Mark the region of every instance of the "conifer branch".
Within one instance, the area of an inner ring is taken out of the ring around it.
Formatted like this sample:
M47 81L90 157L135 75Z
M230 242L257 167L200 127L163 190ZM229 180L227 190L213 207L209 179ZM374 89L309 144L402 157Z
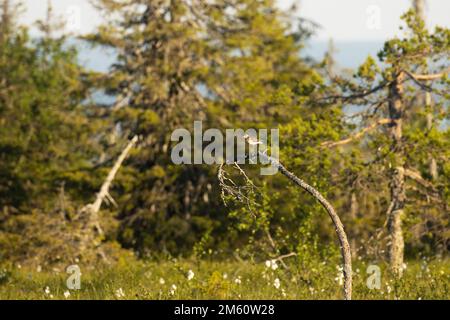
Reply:
M322 143L321 146L324 147L329 147L329 148L349 143L360 138L365 134L381 125L387 124L392 122L392 120L390 119L381 119L364 128L358 132L351 136L345 139L338 141L334 142L330 141Z
M442 71L442 72L434 74L415 74L405 70L405 73L409 76L418 81L429 81L439 79L447 75L450 71L450 67L447 68Z

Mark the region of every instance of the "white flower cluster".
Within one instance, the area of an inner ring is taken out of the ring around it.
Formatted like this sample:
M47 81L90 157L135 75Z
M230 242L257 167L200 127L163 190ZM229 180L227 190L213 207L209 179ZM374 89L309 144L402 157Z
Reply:
M53 299L54 296L51 294L50 289L47 285L44 290L44 292L49 298Z
M121 298L125 297L125 294L122 288L120 288L116 290L115 293L115 294L117 298Z
M336 266L336 268L338 272L337 277L336 276L335 281L337 281L340 286L342 286L344 281L344 278L343 267L339 266Z
M277 289L279 289L281 285L281 283L279 279L277 277L274 281L274 287Z
M172 294L172 297L175 293L177 289L177 287L174 283L171 287L170 291L169 292L171 296Z
M265 263L266 267L270 269L274 270L278 269L278 265L276 261L277 260L267 260Z

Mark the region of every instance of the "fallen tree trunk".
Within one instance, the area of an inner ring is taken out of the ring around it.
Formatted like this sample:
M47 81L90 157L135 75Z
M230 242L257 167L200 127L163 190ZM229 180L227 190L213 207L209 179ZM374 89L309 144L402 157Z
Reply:
M93 235L93 229L94 227L99 235L103 235L103 233L98 216L102 203L106 200L112 203L115 203L109 192L110 187L118 171L132 148L138 142L138 137L134 136L129 142L116 161L114 165L109 172L101 187L99 192L97 193L95 201L81 208L80 215L85 217L86 221L84 227L83 235L80 246L82 251L87 248L92 239L93 242L96 235Z
M102 204L104 202L105 198L112 202L113 200L109 193L109 189L111 184L115 177L123 162L127 156L131 149L136 143L139 137L134 136L129 142L116 161L113 167L110 171L107 177L102 185L98 194L97 195L96 199L92 204L88 205L92 214L98 214Z

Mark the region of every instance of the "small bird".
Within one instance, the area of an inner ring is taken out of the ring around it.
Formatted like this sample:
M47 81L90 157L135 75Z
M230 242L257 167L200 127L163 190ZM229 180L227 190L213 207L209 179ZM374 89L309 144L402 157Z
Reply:
M246 134L242 137L249 143L247 144L254 145L262 144L262 142L254 139L247 134Z

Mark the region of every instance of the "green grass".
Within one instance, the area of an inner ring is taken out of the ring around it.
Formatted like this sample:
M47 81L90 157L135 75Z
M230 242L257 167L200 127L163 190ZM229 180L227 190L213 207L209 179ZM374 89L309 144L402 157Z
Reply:
M69 275L63 270L56 270L49 272L40 272L28 270L24 267L0 268L0 299L66 299L63 292L70 292L68 299L340 299L342 295L342 287L339 283L339 274L336 264L320 262L312 265L314 267L299 266L294 259L290 261L289 270L280 267L273 271L263 263L239 262L219 262L192 260L177 260L162 262L136 262L128 263L123 261L114 267L98 267L89 271L81 266L81 290L67 290L66 281ZM368 276L366 272L367 264L358 261L354 266L354 299L450 299L449 285L450 281L450 260L426 261L409 262L403 277L399 281L387 274L385 265L381 265L381 289L368 289L366 283ZM190 269L194 273L194 277L188 281L187 276ZM279 281L280 287L276 288L275 283Z

